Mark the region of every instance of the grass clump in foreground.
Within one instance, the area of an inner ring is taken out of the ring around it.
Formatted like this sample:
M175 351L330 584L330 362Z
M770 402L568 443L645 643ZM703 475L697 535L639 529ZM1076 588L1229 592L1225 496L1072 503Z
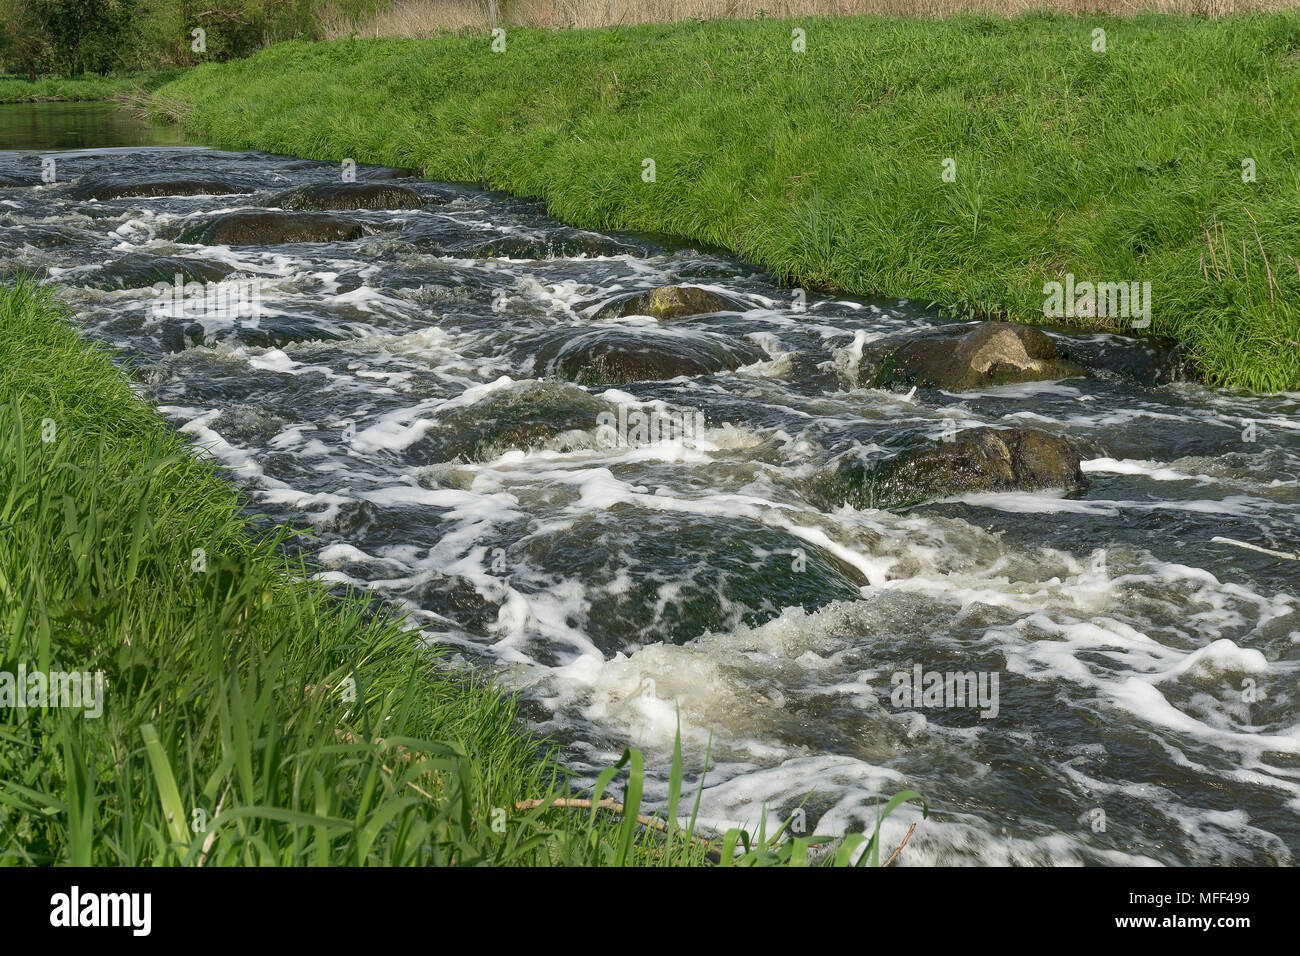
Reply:
M655 231L728 248L795 285L937 302L962 314L1042 322L1046 282L1151 282L1153 332L1186 341L1209 382L1263 390L1300 389L1300 137L1300 13L1218 18L1148 15L1127 19L1039 14L1013 19L966 15L943 21L856 18L694 23L561 31L509 29L504 52L492 53L488 35L457 34L422 40L344 40L326 44L286 43L241 61L197 67L160 91L185 105L189 130L222 146L422 168L431 178L472 182L545 199L552 213L579 226ZM806 31L806 53L791 49L795 27ZM1128 319L1086 323L1126 329ZM655 162L654 182L643 179L647 158Z
M812 840L732 832L715 841L677 824L681 782L680 749L675 753L670 798L662 818L638 818L643 769L636 750L603 774L583 813L555 764L518 727L512 700L491 684L439 670L418 636L355 594L341 599L303 580L308 571L284 556L285 529L255 537L236 491L139 399L103 350L85 343L63 320L48 293L23 280L0 290L0 863L98 865L191 864L672 864L802 862ZM103 691L85 707L18 705L15 681L23 673L26 695L38 694L31 675L103 673ZM878 834L845 840L830 862L880 862ZM623 805L601 813L607 787L628 767Z

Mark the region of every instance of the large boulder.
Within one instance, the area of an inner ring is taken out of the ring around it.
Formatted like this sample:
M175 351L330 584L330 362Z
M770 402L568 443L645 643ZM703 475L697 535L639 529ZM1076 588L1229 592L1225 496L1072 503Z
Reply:
M734 300L695 286L662 286L644 292L627 294L616 298L602 307L597 313L597 317L646 315L663 320L727 311L745 311L745 306Z
M70 197L79 200L106 200L122 198L236 194L247 193L252 190L226 180L167 174L137 176L131 175L110 179L90 178L79 181L69 192Z
M359 223L324 213L260 211L239 211L222 215L184 230L178 238L178 242L211 245L232 245L273 244L342 241L360 238L367 234L364 226Z
M1051 338L1037 328L1010 322L982 322L879 339L864 348L862 366L870 371L865 384L880 388L896 385L953 390L967 390L993 385L1074 377L1087 374L1083 368L1061 356Z
M410 188L385 182L340 183L307 185L278 195L273 201L274 205L293 210L350 210L365 209L376 210L420 208L423 204L420 195Z
M763 359L766 353L750 343L716 334L699 332L668 334L642 329L599 328L543 349L539 354L539 363L547 373L586 385L614 385L710 374L734 369Z
M1077 452L1066 439L1041 431L1023 428L1001 429L978 427L959 432L951 439L910 448L883 462L856 462L839 468L815 487L814 494L824 505L836 507L845 503L860 508L904 507L924 501L971 493L1022 490L1061 489L1068 493L1080 493L1088 487Z

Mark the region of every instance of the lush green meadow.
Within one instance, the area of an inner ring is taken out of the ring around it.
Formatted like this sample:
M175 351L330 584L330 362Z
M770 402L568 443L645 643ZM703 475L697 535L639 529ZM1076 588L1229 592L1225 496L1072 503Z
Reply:
M718 839L699 835L677 756L670 801L658 818L637 820L644 769L635 750L603 776L594 793L574 794L549 752L522 728L511 697L489 681L444 669L418 635L358 594L338 595L305 581L309 570L292 558L288 530L250 521L239 493L140 399L107 353L84 342L44 291L22 282L0 288L0 637L0 864L146 865L161 864L609 864L785 863L802 860L811 840L734 831ZM102 674L102 689L61 702L15 695L18 678L33 695L32 674ZM553 799L606 800L618 785L624 806L610 811L550 806ZM839 863L867 842L860 836L839 846ZM860 861L880 863L880 846L872 842Z
M665 233L730 249L796 285L935 302L963 314L1042 321L1046 281L1152 282L1153 331L1188 342L1210 382L1267 390L1300 388L1300 52L1300 14L1228 17L960 17L940 22L868 18L732 21L558 31L509 29L503 52L493 52L488 35L450 34L427 40L349 40L275 45L246 60L200 66L159 90L169 113L198 135L225 146L422 168L430 178L473 182L545 199L555 215L574 224ZM792 50L794 29L805 30L806 52Z

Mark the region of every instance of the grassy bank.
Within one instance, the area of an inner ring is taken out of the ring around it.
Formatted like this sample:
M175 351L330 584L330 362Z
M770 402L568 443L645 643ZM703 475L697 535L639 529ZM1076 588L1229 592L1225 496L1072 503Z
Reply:
M96 101L109 100L138 91L151 91L179 76L180 70L126 74L106 76L92 75L67 78L39 78L33 83L27 77L11 76L0 76L0 103L52 102L57 101Z
M294 567L275 551L281 535L254 537L241 516L239 496L138 398L104 353L86 346L41 293L10 287L0 291L0 564L3 672L104 672L103 715L94 719L66 709L0 708L0 862L122 864L193 862L202 857L218 863L407 862L511 858L511 849L485 826L471 833L456 817L464 807L495 807L550 793L556 781L533 747L518 734L510 701L488 685L463 685L435 671L415 637L358 600L332 601L324 590L293 581ZM398 752L399 743L438 766L456 764L464 773L417 771ZM418 794L432 780L439 788L430 800Z
M304 581L308 570L284 556L285 529L255 535L235 490L140 400L104 351L86 345L43 291L21 283L0 288L0 631L0 864L148 865L157 864L694 864L733 859L729 847L745 840L736 830L717 841L697 836L678 767L664 821L690 813L686 826L637 824L642 759L634 750L586 797L599 803L612 780L624 790L622 814L549 806L552 799L574 799L555 764L521 728L511 699L493 684L442 670L418 636L357 595L339 596ZM809 845L764 833L736 861L754 864L789 862ZM52 673L84 675L54 707ZM839 863L865 842L858 837L840 847ZM881 847L873 840L861 859L879 863Z
M699 23L560 32L511 29L502 53L492 53L487 35L447 35L427 40L359 40L274 46L247 60L198 67L160 90L191 130L217 143L324 159L345 158L423 168L431 178L476 182L545 199L556 216L583 226L657 231L730 248L795 285L934 301L964 314L1041 321L1047 281L1152 282L1152 331L1188 342L1210 382L1267 390L1300 388L1300 140L1300 14L1224 18L961 17L941 22L855 18ZM806 30L806 53L791 50L794 28ZM1094 50L1096 29L1105 31L1105 51ZM655 161L654 182L644 180L645 160Z

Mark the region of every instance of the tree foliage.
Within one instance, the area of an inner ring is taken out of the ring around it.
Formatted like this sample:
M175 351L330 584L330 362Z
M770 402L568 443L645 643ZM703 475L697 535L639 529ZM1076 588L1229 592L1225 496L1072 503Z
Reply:
M80 75L89 72L102 74L122 70L159 69L246 56L271 43L294 38L321 39L321 15L328 11L350 13L373 7L376 0L4 0L0 5L0 72L22 72L34 80L38 74Z

